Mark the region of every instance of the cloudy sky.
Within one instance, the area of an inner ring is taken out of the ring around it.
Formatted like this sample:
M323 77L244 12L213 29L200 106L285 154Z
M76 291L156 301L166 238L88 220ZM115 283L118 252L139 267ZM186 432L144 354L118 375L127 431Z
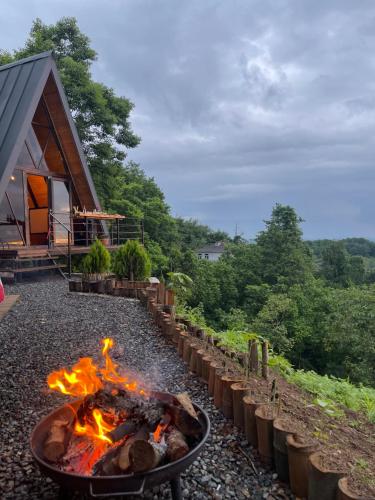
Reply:
M135 131L142 137L142 144L128 157L139 162L148 174L154 176L164 192L174 214L198 219L206 224L234 233L235 225L249 239L262 227L262 220L268 218L275 202L293 205L305 220L304 227L305 238L360 236L375 238L375 2L371 0L43 0L1 0L0 19L0 48L11 49L22 46L34 18L40 16L45 23L52 23L62 16L76 16L82 30L90 37L99 57L93 68L94 78L113 87L117 93L130 98L136 105L132 120Z

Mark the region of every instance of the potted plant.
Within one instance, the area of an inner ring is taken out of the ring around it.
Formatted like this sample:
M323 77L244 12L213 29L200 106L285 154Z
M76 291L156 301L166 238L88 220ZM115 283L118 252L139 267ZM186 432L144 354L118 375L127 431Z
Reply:
M140 281L150 276L151 268L151 261L145 248L137 240L129 240L121 246L114 256L113 263L113 270L117 278L122 280L126 279L132 281Z
M99 240L95 240L95 242L91 245L89 253L85 257L82 262L83 281L82 285L83 291L101 293L105 293L106 289L106 283L104 278L110 269L111 259L110 254L103 244Z

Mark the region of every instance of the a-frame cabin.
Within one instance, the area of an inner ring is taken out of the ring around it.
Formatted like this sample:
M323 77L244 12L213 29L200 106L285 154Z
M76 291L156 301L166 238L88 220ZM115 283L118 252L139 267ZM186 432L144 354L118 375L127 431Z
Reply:
M32 258L40 260L63 254L68 245L71 253L85 253L93 239L101 235L109 247L115 247L127 239L120 224L126 222L129 229L129 222L118 216L112 216L102 213L92 180L52 53L47 52L0 67L0 260L1 268L8 267L9 260ZM133 234L141 237L142 227L139 221L134 223Z

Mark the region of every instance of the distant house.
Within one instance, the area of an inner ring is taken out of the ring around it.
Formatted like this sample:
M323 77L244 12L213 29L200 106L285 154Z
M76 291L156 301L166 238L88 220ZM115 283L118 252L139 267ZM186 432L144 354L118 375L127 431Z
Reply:
M216 242L216 243L208 245L205 246L196 250L196 253L199 259L203 259L211 261L216 261L221 257L225 250L225 247L223 242Z

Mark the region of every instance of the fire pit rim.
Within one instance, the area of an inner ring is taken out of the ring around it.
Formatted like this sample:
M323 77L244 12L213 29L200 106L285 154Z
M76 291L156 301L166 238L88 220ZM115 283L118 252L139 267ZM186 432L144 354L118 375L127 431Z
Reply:
M201 439L196 446L189 451L185 456L177 460L149 470L141 473L122 474L105 476L82 475L74 472L67 472L57 467L53 464L43 459L37 452L33 443L35 442L37 433L40 433L41 429L48 419L49 419L55 414L60 412L64 409L82 402L82 398L67 403L56 408L43 417L34 427L29 440L30 449L34 459L42 469L52 469L52 471L62 475L83 480L89 482L93 480L98 481L105 481L117 479L127 479L146 478L159 472L167 471L173 466L177 466L185 462L190 462L189 459L201 449L209 437L211 427L210 420L206 412L197 404L193 402L193 406L197 411L199 420L203 418L205 425L205 431ZM169 398L175 395L165 392L157 392L158 394L163 395Z

